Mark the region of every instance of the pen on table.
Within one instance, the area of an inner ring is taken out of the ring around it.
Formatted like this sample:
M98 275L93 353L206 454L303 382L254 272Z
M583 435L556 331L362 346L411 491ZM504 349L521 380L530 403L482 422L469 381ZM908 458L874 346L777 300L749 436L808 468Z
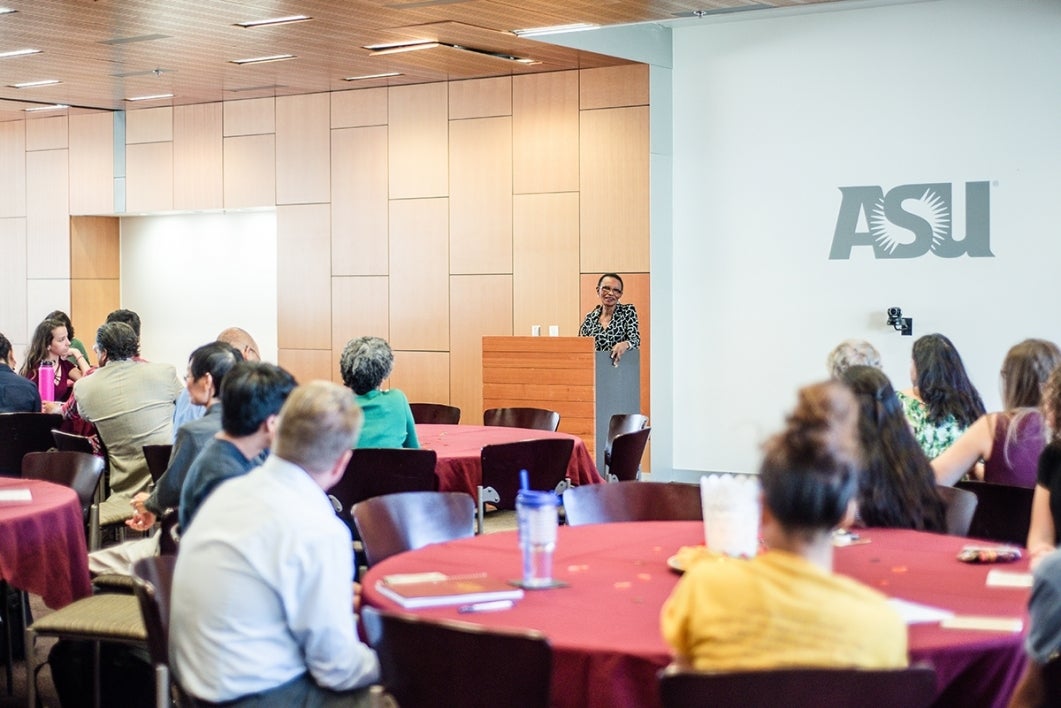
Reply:
M511 600L499 600L463 605L458 608L458 613L467 613L486 612L503 610L512 608L515 603Z

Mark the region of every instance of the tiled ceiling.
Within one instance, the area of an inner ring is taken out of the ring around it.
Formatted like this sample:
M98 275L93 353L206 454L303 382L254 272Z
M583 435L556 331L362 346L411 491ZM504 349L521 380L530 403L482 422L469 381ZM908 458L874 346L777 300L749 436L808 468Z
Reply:
M619 59L517 37L511 30L581 23L604 25L667 20L705 14L829 2L833 0L377 0L11 0L0 0L0 7L16 11L0 15L0 54L26 49L41 50L31 55L0 57L0 121L57 113L49 111L26 113L25 108L65 103L67 113L212 102L226 100L605 66L624 63ZM367 45L437 41L439 46L423 50L373 56ZM290 24L244 28L235 23L304 14L312 19ZM295 59L239 66L232 60L291 54ZM392 72L400 76L354 81L345 78ZM171 96L132 104L127 98L162 94ZM47 86L12 88L16 83L59 81ZM533 64L519 63L505 57L534 60Z

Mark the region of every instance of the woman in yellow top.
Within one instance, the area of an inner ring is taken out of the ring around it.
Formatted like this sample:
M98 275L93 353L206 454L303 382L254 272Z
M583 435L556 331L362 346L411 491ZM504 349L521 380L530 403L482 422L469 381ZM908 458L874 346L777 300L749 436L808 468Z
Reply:
M857 403L844 385L832 381L801 389L796 410L788 417L786 429L767 442L760 471L762 488L762 537L770 549L751 560L705 558L691 565L662 608L661 626L664 639L673 647L677 663L700 670L752 670L799 667L899 668L908 665L906 626L883 595L853 580L832 573L832 531L854 517L859 457L857 438Z

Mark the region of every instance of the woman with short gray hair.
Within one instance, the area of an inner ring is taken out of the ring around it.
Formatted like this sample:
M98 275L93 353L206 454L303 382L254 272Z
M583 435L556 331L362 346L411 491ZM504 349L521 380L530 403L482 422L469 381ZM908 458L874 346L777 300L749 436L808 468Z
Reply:
M378 337L367 336L352 339L345 345L340 358L340 370L344 384L355 393L356 399L364 414L364 422L358 444L359 448L420 448L413 417L406 395L398 389L381 390L382 383L391 373L394 358L392 350L386 341Z

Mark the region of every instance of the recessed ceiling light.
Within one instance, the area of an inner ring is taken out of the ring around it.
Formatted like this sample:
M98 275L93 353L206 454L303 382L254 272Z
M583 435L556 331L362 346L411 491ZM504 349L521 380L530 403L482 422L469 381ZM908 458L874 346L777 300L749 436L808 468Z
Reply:
M371 56L378 56L424 50L436 48L442 45L438 42L423 42L419 43L399 45L376 49L369 47L364 47L371 50Z
M236 60L231 60L231 63L240 65L275 62L288 60L296 58L296 55L286 54L281 54L279 55L274 55Z
M0 15L9 14L17 12L17 10L10 8L4 7L0 7Z
M235 26L250 28L301 22L311 20L311 17L303 15L293 15L291 16L273 18L261 20L248 21L235 23Z
M345 77L343 81L355 81L377 79L401 76L401 72L389 72L387 73L381 73L368 75Z
M164 99L173 98L174 94L170 93L165 93L165 94L143 95L145 96L129 97L124 100L131 102L159 100Z
M23 109L27 112L36 112L58 110L67 109L71 106L64 104L55 104L53 105L39 106Z
M576 23L571 24L512 30L512 33L521 37L528 37L596 29L599 29L599 25L588 23Z
M5 58L23 56L41 53L43 50L35 49L28 49L21 49L4 52L0 52L0 58Z
M407 40L385 43L380 43L369 45L364 45L363 48L372 51L414 46L430 44L437 44L437 40L426 40Z
M8 85L12 88L19 89L56 85L62 83L60 80L52 79L50 80L43 80L19 83Z

